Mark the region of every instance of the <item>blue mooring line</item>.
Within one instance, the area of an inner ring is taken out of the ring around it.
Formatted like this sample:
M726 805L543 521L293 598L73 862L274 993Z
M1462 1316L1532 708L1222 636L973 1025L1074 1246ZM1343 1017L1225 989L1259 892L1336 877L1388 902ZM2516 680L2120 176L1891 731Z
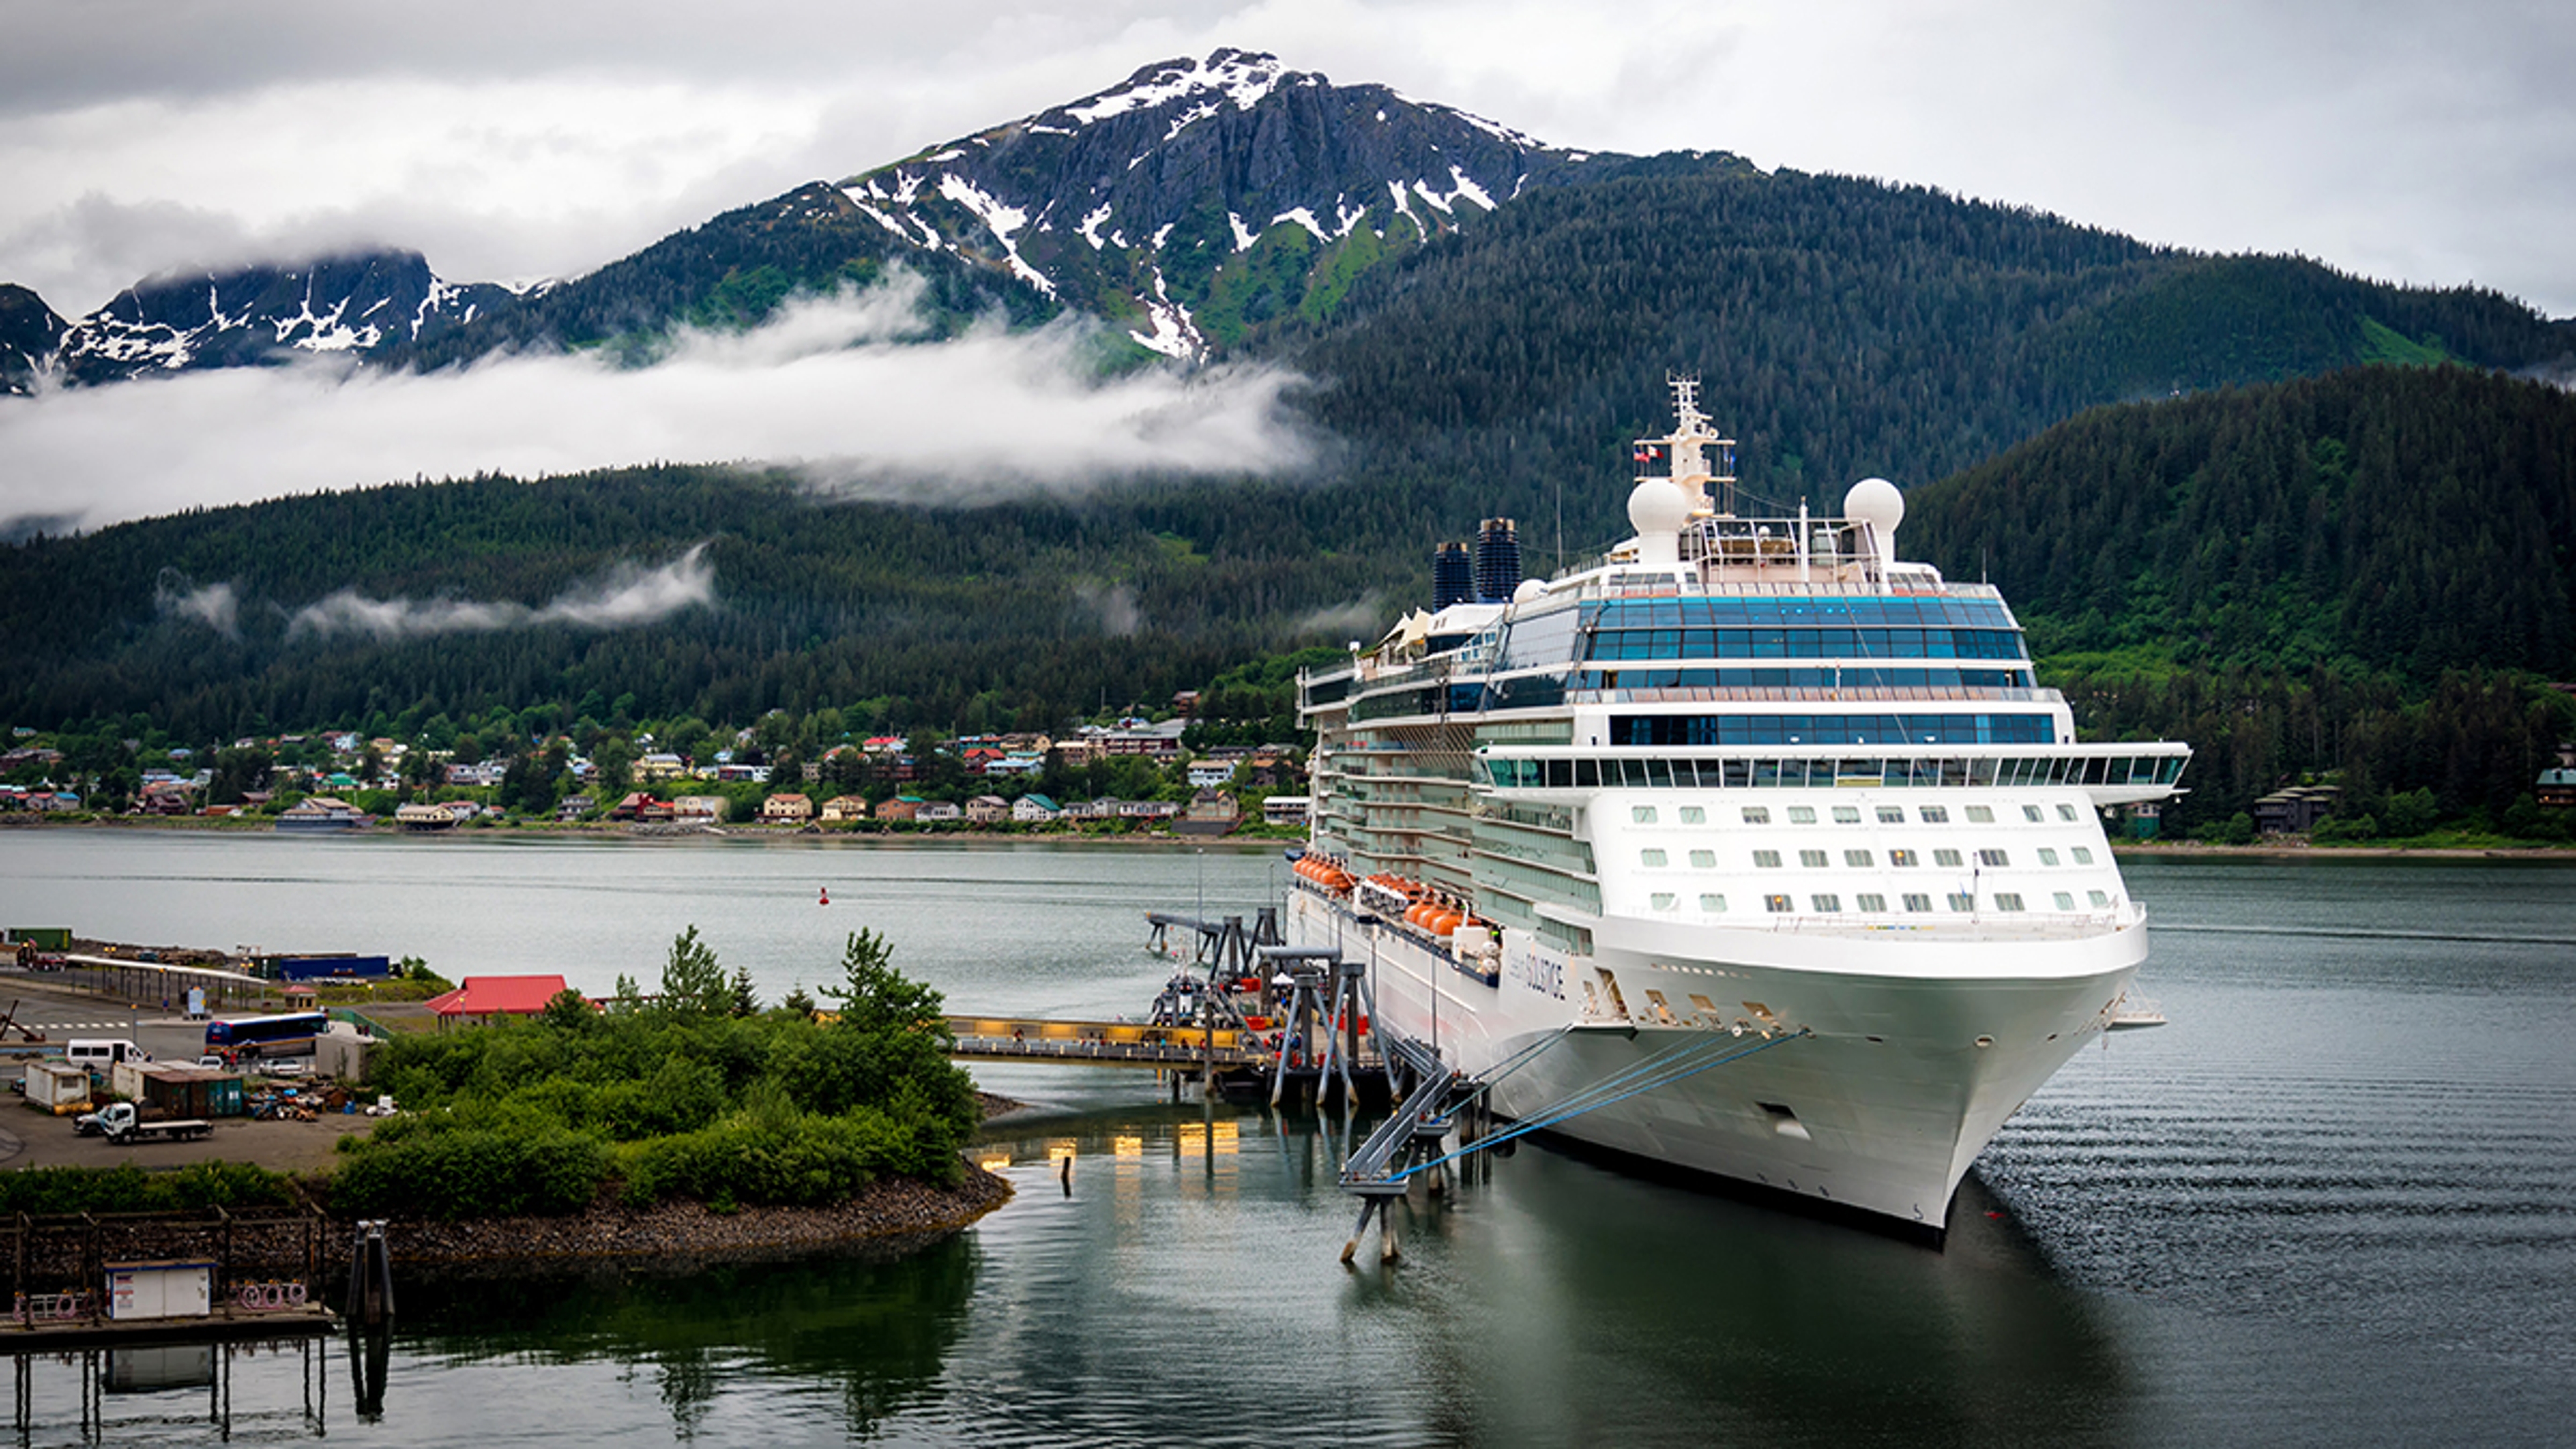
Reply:
M1388 1181L1400 1182L1421 1171L1436 1167L1584 1114L1740 1060L1782 1044L1813 1035L1803 1028L1799 1033L1772 1038L1744 1050L1651 1081L1608 1098L1525 1123L1435 1159L1412 1166L1392 1175ZM1621 1079L1656 1065L1661 1055L1638 1068L1633 1068L1567 1100L1578 1101Z

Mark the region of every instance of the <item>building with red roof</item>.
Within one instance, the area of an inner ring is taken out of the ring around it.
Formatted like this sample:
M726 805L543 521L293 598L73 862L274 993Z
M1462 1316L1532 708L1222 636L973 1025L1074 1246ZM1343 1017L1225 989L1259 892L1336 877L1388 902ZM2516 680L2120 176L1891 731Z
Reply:
M444 1027L458 1022L487 1021L500 1016L533 1016L541 1013L549 1001L569 988L562 975L529 975L525 976L468 976L461 986L424 1003Z

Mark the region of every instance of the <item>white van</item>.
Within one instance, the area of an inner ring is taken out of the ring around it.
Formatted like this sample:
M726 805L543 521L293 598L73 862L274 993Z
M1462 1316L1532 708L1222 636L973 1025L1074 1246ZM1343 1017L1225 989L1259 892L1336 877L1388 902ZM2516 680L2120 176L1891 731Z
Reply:
M75 1039L66 1044L65 1059L68 1064L102 1072L123 1061L149 1062L150 1056L132 1041L123 1039Z

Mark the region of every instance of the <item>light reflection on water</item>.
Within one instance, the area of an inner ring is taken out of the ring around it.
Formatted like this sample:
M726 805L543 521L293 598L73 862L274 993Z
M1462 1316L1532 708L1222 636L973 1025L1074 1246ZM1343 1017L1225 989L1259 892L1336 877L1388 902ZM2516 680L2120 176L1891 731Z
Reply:
M663 1442L1806 1443L2552 1442L2576 1403L2576 952L2576 870L2476 864L2152 861L2125 867L2161 930L2144 983L2174 1023L2084 1050L2001 1134L1966 1187L1945 1253L1627 1176L1532 1147L1403 1225L1403 1264L1346 1271L1333 1262L1356 1210L1332 1186L1337 1149L1314 1120L1172 1105L1143 1074L1033 1066L984 1072L987 1086L1041 1104L988 1134L1021 1195L968 1234L909 1257L422 1279L407 1284L383 1419L359 1423L332 1384L331 1435L390 1444ZM564 969L586 986L653 972L668 937L690 921L772 993L827 970L843 929L886 929L902 961L975 1009L1104 1014L1140 1009L1169 966L1141 952L1143 908L1249 912L1276 878L1272 856L1101 850L497 843L259 842L89 833L0 834L6 913L134 939L328 945L429 955L443 970ZM28 1443L76 1441L72 1366L40 1363ZM237 1365L234 1404L297 1394L290 1358ZM168 1423L156 1443L213 1435Z

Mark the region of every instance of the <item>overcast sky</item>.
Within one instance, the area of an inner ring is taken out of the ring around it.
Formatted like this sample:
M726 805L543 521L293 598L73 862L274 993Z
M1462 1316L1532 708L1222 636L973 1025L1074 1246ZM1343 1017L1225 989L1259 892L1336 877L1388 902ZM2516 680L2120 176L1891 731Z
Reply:
M77 318L145 274L257 259L297 260L352 243L413 246L447 279L520 282L580 274L724 209L857 171L1114 84L1144 64L1225 46L1272 51L1293 67L1459 106L1565 146L1599 150L1729 149L1757 163L1926 183L2196 249L2300 252L2375 279L2502 289L2557 317L2576 309L2576 6L2568 0L2173 0L2155 5L2074 0L1688 0L1579 4L1516 0L997 0L982 6L818 0L377 3L373 0L0 0L0 272ZM559 472L653 459L798 459L830 485L868 490L968 475L1058 486L1142 465L1214 471L1305 456L1274 408L1282 380L1257 373L1099 388L1075 380L1073 339L983 337L898 361L881 299L843 299L744 349L684 348L686 371L602 377L575 363L526 360L427 381L348 381L314 368L0 402L0 518L92 526L172 508L490 468ZM887 439L952 437L849 398L905 374L916 387L949 386L916 416L1042 415L1020 452L943 458ZM814 352L809 334L863 344L847 359ZM697 387L743 406L693 407Z
M416 246L451 280L522 280L582 272L726 207L857 170L1111 84L1144 63L1227 45L1276 52L1292 66L1461 106L1567 146L1614 150L1733 149L1760 163L1930 183L2196 248L2302 252L2375 278L2498 287L2560 317L2576 305L2576 5L2550 0L1947 3L1943 0L1700 0L1642 4L1355 0L1003 0L980 6L814 0L716 5L645 0L449 0L425 7L324 0L0 0L0 271L76 317L153 270L365 240Z

